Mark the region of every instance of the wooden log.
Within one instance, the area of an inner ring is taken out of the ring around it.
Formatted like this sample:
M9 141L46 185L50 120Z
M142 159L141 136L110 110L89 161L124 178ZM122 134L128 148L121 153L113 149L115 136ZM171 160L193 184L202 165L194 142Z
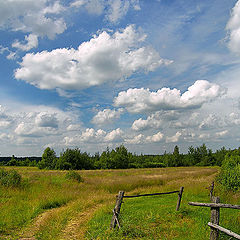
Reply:
M193 206L208 207L212 207L227 208L236 209L240 209L240 205L225 204L219 203L205 203L193 202L189 202L188 204Z
M111 229L116 227L116 222L117 224L119 214L120 212L122 201L124 195L124 191L119 191L119 192L116 199L116 203L114 208L114 212L111 222L110 227Z
M211 223L218 225L219 224L220 212L220 208L218 207L211 207ZM217 240L219 235L219 233L218 229L212 228L211 227L210 240ZM212 197L212 201L215 203L219 203L220 202L220 198L218 197Z
M178 199L176 209L176 211L178 211L180 207L182 196L184 187L181 187L179 192L178 195Z
M127 196L123 196L123 198L132 198L139 197L150 196L163 195L168 194L179 193L179 191L171 191L171 192L157 193L149 194L135 195Z
M213 228L217 229L222 232L223 232L228 235L235 238L240 240L240 235L237 234L229 230L218 225L214 224L210 222L209 221L208 226L209 226Z

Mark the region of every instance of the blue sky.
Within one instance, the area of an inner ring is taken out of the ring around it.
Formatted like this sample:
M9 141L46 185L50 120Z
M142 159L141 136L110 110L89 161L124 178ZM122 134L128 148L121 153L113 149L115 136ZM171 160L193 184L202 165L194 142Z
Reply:
M198 146L204 143L215 151L223 146L234 148L239 147L240 133L240 80L240 1L232 0L181 0L66 0L62 1L48 0L0 0L0 152L1 156L41 156L44 149L50 145L58 154L64 149L77 147L90 153L102 152L108 145L111 149L123 143L130 151L138 153L161 154L165 151L172 152L175 145L179 146L181 152L186 152L189 146Z

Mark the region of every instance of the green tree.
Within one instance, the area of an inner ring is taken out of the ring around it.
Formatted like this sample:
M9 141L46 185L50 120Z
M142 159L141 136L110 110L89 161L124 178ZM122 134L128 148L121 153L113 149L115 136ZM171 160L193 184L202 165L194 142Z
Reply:
M128 168L129 162L129 157L127 148L123 145L116 147L116 148L114 152L112 157L110 153L110 155L112 159L112 167L118 169L124 169Z
M102 153L99 159L99 163L98 164L99 168L104 169L109 169L111 168L110 157L110 152L108 147L107 146L107 150L102 152Z
M182 157L179 152L179 147L177 145L174 147L174 151L173 152L171 162L172 160L171 166L175 166L175 167L183 165L182 164Z
M240 157L237 152L239 150L237 150L230 153L226 154L225 159L223 162L219 176L219 180L223 187L229 190L231 190L235 191L239 189L240 189Z
M92 162L89 156L86 152L82 153L81 153L80 149L76 148L77 149L69 149L69 148L64 151L64 152L60 154L60 157L57 162L56 168L59 169L69 169L74 170L85 169L89 169L93 168L92 164L91 164Z
M39 162L38 167L41 169L45 168L50 169L55 169L57 161L57 159L55 151L49 147L47 147L44 151L44 153L42 155L42 160Z

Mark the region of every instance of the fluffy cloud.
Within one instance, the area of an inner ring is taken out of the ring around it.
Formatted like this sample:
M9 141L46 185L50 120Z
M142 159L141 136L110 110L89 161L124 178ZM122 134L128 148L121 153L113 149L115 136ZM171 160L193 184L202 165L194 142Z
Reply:
M94 117L93 116L92 123L99 125L103 125L108 124L113 122L113 120L118 119L119 119L121 114L122 114L123 110L123 109L114 110L108 109L104 109L103 111L99 111Z
M89 142L99 140L104 136L106 135L106 132L101 129L100 129L96 131L92 128L87 128L83 133L82 131L81 138L80 136L81 141L85 142Z
M106 82L127 78L135 72L142 70L146 72L154 70L161 65L171 63L171 61L162 59L155 50L148 46L142 46L146 36L135 29L132 24L121 31L118 31L111 35L105 31L93 37L90 41L82 43L77 50L64 48L60 49L56 49L50 52L46 51L40 52L35 54L31 53L26 54L23 58L19 68L15 72L15 77L25 81L41 89L52 89L56 88L69 89L81 89L102 84Z
M150 116L145 120L141 118L137 120L134 121L132 125L132 129L136 131L140 131L152 128L160 128L162 125L161 114L162 113L159 112L155 113Z
M35 122L38 125L36 126L43 127L58 128L58 120L56 116L56 114L51 114L44 112L39 113L36 117Z
M35 138L42 137L50 135L56 135L57 133L56 129L49 128L45 127L38 127L33 124L21 122L17 127L16 126L15 133L18 135L22 137L33 137Z
M0 1L0 28L7 28L16 31L29 32L34 34L38 36L46 36L52 40L55 36L55 35L64 32L66 28L66 25L63 19L57 15L66 9L58 1L38 0L39 1L31 0L6 0L4 1ZM19 46L23 47L22 45Z
M122 135L123 135L123 131L119 128L116 129L109 132L108 133L101 129L96 130L92 128L87 128L79 135L72 136L68 136L64 137L64 138L65 145L76 145L82 143L94 143L92 144L99 143L109 143L118 142L123 140Z
M180 132L176 132L176 134L175 135L170 137L166 137L166 143L173 143L178 142L180 138L182 135L182 133Z
M228 30L229 34L229 40L228 45L231 50L236 53L240 54L240 0L237 2L232 10L231 17L228 22L226 28Z
M67 127L72 124L76 121L76 117L74 113L68 112L64 112L56 108L44 106L20 106L16 107L19 109L6 110L4 107L0 106L0 126L1 130L16 137L16 139L21 138L44 138L44 137L60 135L62 131L66 131ZM47 139L44 140L47 141Z
M200 116L199 116L200 114L196 112L192 113L189 117L188 115L186 119L186 116L183 116L183 120L182 118L181 121L173 121L170 123L170 127L178 128L182 129L186 128L199 126L200 124L199 120Z
M138 144L142 143L144 139L144 135L143 134L139 134L139 135L132 137L134 138L129 138L125 139L125 142L129 144Z
M79 124L69 124L71 125L67 126L67 131L79 131L81 129L81 125Z
M219 97L225 94L227 90L216 84L212 83L205 80L197 80L193 85L189 87L187 91L181 95L181 92L175 88L174 89L166 88L159 89L157 92L152 92L148 89L140 88L142 89L129 89L125 91L120 92L114 100L114 105L118 107L125 107L129 112L134 113L150 112L152 111L180 109L188 109L199 108L205 103L214 100Z
M146 139L147 142L159 142L163 139L164 135L163 133L159 132L151 136L147 136Z
M123 140L122 135L123 135L123 131L119 128L116 129L107 134L104 139L106 142L118 142Z
M38 138L53 135L57 135L61 134L61 131L66 129L67 123L75 120L69 116L71 116L70 112L69 114L65 113L58 109L41 106L38 108L37 106L35 110L31 109L29 112L29 110L25 109L25 112L15 114L15 121L18 122L15 128L14 133L18 136L26 138L30 137L34 137ZM59 124L61 127L59 130Z
M29 34L28 36L25 36L25 39L26 43L24 44L20 42L17 40L15 40L15 41L12 45L13 48L17 48L23 51L27 51L33 48L36 48L38 45L38 36L33 34Z

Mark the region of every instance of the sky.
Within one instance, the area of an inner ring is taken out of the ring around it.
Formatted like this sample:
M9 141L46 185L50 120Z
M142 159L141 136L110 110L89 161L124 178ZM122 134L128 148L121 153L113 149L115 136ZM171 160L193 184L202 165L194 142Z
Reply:
M58 155L67 148L78 148L91 154L113 148L122 144L131 152L147 154L162 154L166 151L171 153L175 145L179 146L181 152L186 153L189 146L199 146L204 143L214 151L224 146L228 148L239 148L240 137L240 0L62 0L0 0L0 156L41 156L46 147L52 147Z

